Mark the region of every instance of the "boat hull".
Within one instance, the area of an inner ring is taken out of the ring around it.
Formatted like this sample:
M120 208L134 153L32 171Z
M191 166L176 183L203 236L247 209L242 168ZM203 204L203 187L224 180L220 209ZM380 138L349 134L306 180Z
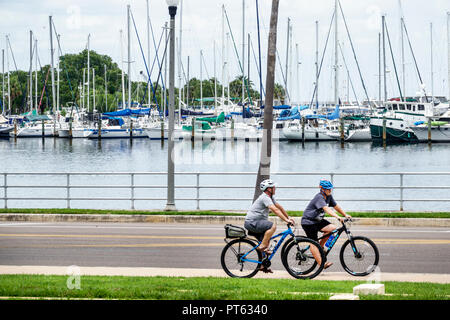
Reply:
M404 123L403 119L391 119L387 118L386 121L386 143L416 143L419 141L417 137L411 129ZM377 142L383 142L383 118L372 118L370 124L370 130L372 141Z
M450 142L450 125L444 125L446 126L431 127L431 141L434 142ZM424 127L414 127L412 128L415 134L420 142L428 142L428 127L422 126Z

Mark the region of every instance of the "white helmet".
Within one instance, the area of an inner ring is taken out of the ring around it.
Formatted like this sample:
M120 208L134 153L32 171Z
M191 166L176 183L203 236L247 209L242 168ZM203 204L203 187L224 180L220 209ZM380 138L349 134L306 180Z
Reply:
M260 190L264 192L267 188L276 187L276 185L271 179L267 179L267 180L262 181L260 185Z

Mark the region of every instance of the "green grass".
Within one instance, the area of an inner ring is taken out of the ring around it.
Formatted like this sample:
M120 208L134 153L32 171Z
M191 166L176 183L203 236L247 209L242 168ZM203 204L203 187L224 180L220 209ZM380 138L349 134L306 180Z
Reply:
M77 299L81 298L94 299L112 299L187 300L281 300L328 299L332 293L351 293L354 286L365 282L357 281L332 281L281 279L242 279L220 278L146 277L121 277L81 276L80 281L80 289L67 289L68 276L22 275L0 275L0 296L18 299L22 297L29 297ZM375 296L361 297L361 299L389 299L448 300L450 293L450 284L391 282L385 282L387 296Z
M175 212L165 211L148 211L126 210L101 210L79 209L0 209L0 213L17 213L40 214L105 214L128 215L190 215L209 216L213 215L216 216L244 216L246 212L224 211L179 211ZM349 214L356 218L450 218L450 212L349 212ZM302 216L303 212L301 211L288 211L289 215L296 217Z

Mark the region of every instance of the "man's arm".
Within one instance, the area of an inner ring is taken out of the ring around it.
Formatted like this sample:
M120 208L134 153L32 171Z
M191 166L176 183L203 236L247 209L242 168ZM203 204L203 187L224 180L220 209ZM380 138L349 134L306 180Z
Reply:
M334 208L335 210L341 214L346 218L351 218L351 216L346 213L339 205L336 205Z
M280 204L276 203L277 204L271 205L270 204L269 209L284 221L287 223L294 224L295 224L294 220L288 216L288 215L284 209Z
M327 206L325 206L322 208L325 212L325 213L329 214L329 215L334 217L340 221L343 222L344 220L344 218L343 218L334 212L334 210Z

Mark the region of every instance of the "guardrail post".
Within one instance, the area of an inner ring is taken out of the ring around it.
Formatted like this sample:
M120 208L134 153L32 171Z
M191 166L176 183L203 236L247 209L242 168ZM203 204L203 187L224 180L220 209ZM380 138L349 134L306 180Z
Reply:
M4 178L4 208L6 209L8 208L7 203L8 199L7 201L7 173L5 173L3 174Z
M134 196L134 173L131 173L131 209L133 210L135 209Z
M67 203L67 209L70 209L70 175L68 172L66 175L66 187Z
M200 210L200 190L199 192L200 188L200 173L197 173L196 176L196 194L197 206L197 210Z
M400 174L400 211L403 211L403 182L404 175L402 174Z

